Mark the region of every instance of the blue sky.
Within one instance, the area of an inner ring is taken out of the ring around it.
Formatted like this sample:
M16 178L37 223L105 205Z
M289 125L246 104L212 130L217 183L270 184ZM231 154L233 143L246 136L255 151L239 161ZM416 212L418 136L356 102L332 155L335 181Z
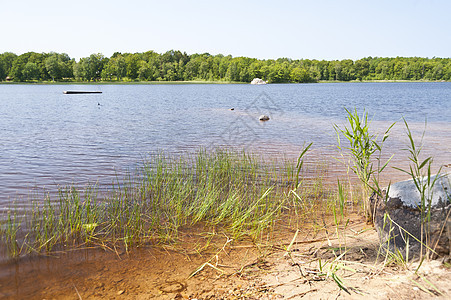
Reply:
M29 51L42 52L64 52L77 59L97 52L109 57L115 52L140 52L151 50L161 53L172 49L195 53L227 54L265 59L281 57L319 59L357 59L369 56L393 57L398 56L451 57L451 0L392 0L366 1L362 0L320 1L244 1L182 1L178 0L162 1L125 0L92 1L80 0L72 1L0 0L0 18L2 27L0 35L0 53L10 51L19 54Z

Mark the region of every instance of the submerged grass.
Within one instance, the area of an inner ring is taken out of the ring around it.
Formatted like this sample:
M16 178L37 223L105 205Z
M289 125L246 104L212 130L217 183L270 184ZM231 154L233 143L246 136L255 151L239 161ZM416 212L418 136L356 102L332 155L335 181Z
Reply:
M147 244L162 244L175 242L179 236L179 231L198 224L223 230L234 239L249 238L258 240L282 219L298 229L303 220L318 214L336 203L336 196L330 196L320 175L306 180L301 169L303 159L310 145L303 150L297 162L286 160L282 163L264 161L259 156L243 152L220 150L209 152L202 150L192 156L174 157L161 153L148 159L136 174L127 176L124 180L117 180L111 189L100 196L95 185L82 190L70 186L59 189L57 202L48 196L22 218L13 210L8 212L6 223L1 226L1 238L7 247L9 257L15 257L30 253L44 253L67 247L96 246L111 248L121 245L127 249Z

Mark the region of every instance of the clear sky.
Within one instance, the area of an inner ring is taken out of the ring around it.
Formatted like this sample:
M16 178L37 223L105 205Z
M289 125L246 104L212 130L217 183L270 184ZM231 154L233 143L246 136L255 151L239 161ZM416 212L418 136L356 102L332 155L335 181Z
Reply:
M10 51L19 54L30 51L67 53L74 58L86 57L93 53L101 53L109 57L115 52L141 52L152 50L161 53L173 49L194 53L227 54L265 59L281 57L319 59L357 59L368 56L391 57L402 56L439 57L451 57L451 0L386 0L370 1L362 0L258 1L213 1L168 0L164 1L124 0L0 0L0 53Z

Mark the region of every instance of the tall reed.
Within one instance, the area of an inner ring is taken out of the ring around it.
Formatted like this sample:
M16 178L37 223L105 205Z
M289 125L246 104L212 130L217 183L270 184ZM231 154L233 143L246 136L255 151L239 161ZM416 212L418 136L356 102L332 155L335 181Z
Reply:
M430 246L429 226L431 219L432 194L433 188L440 176L432 176L432 171L433 157L428 157L422 160L421 155L425 131L424 130L418 146L415 141L412 133L408 125L407 121L403 119L406 128L406 132L409 142L408 148L404 149L408 152L408 158L410 162L408 170L398 168L394 168L410 176L418 192L420 200L418 207L420 214L420 255L423 259L423 248L425 248L428 255L432 253ZM437 173L439 175L441 171L441 166Z
M381 140L377 135L370 132L370 121L368 121L368 113L364 111L361 118L356 109L352 112L346 108L348 125L341 129L338 125L334 125L335 130L337 135L338 147L342 156L345 149L349 151L350 157L352 163L350 167L352 171L356 174L362 184L364 210L368 221L372 221L372 213L369 202L369 194L370 190L379 191L379 176L388 164L392 157L383 164L381 160L383 144L389 136L389 132L396 123L392 123L385 132ZM340 136L343 136L349 143L347 147L342 147ZM374 165L375 160L378 162Z

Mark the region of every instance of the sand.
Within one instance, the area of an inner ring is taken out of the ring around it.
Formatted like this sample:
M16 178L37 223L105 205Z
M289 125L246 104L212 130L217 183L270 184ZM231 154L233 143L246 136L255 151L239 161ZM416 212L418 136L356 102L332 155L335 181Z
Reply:
M338 232L330 219L322 224L304 224L294 238L296 231L288 228L276 230L268 243L255 244L249 240L234 241L221 232L212 232L207 236L204 230L186 230L181 241L172 245L160 246L147 245L129 252L122 249L90 249L67 251L46 257L29 257L3 263L0 267L0 299L7 299L447 299L451 298L451 268L441 260L425 261L416 275L415 271L417 263L383 265L384 257L380 255L377 232L356 213L348 217L349 222L345 231L342 227ZM342 284L341 289L335 280L334 276Z

